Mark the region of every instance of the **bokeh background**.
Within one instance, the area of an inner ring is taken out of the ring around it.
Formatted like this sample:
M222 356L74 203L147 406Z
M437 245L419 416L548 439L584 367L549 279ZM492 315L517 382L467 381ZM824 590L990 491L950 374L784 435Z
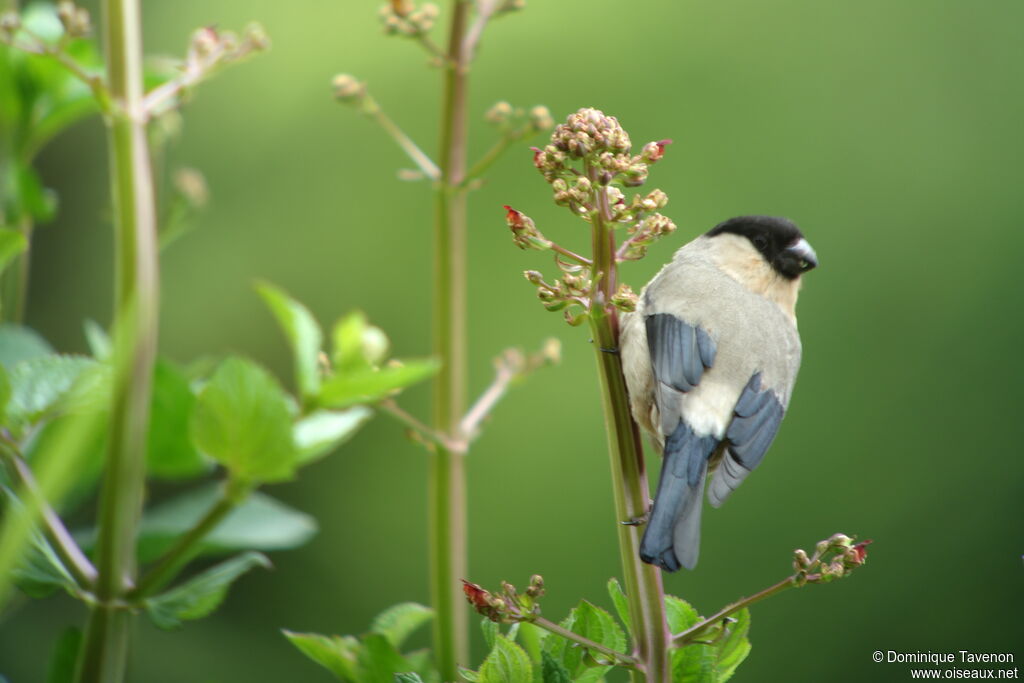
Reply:
M799 309L806 357L789 415L766 463L722 510L707 510L698 570L665 577L667 586L706 613L787 575L791 552L839 531L875 539L868 566L846 581L786 593L753 609L752 652L735 681L908 681L910 665L872 663L873 650L1011 652L1024 659L1024 505L1022 313L1024 57L1024 3L1006 0L636 2L536 2L490 27L471 77L472 155L481 154L492 141L482 113L499 98L520 105L547 104L558 120L581 106L596 106L619 117L636 142L669 137L675 141L649 182L667 191L678 232L623 274L638 289L680 245L726 217L747 213L785 214L801 224L823 263L807 280ZM161 352L179 361L232 350L256 358L288 382L290 365L284 340L250 286L256 277L275 282L303 301L327 324L357 306L391 334L398 356L429 353L430 201L428 185L399 181L395 171L410 164L375 124L332 101L329 80L341 70L364 78L387 111L429 150L436 142L439 77L414 43L380 35L374 1L314 2L178 0L144 3L147 52L182 54L191 29L208 23L231 29L259 19L275 42L272 50L204 85L184 113L185 131L172 157L205 172L214 198L198 229L164 252ZM620 572L594 363L586 334L542 310L520 271L548 266L548 259L512 246L499 205L509 203L528 211L551 237L584 248L585 227L554 206L524 144L510 151L471 199L470 356L474 394L490 380L490 359L506 346L536 347L548 335L563 340L564 364L537 374L500 404L469 460L470 578L486 585L542 573L549 587L545 613L557 617L583 596L608 607L604 582ZM272 557L277 569L244 577L215 616L168 635L140 622L129 679L144 682L329 681L282 638L278 630L360 633L379 610L400 600L426 601L425 455L387 418L378 418L332 457L268 492L316 516L322 529L311 545ZM57 140L41 158L41 173L62 198L59 220L38 230L27 321L62 350L84 352L83 319L109 322L112 276L102 128L92 119ZM9 615L0 625L0 672L16 683L42 680L46 657L59 630L84 616L78 604L57 596ZM427 414L427 391L421 387L402 398L411 411Z

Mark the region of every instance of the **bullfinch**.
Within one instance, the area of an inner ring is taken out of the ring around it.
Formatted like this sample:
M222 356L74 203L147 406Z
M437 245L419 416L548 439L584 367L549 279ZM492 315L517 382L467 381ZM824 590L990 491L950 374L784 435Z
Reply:
M702 499L708 477L707 496L712 506L719 507L764 457L777 432L789 402L802 356L795 309L802 274L817 266L817 256L795 224L781 217L746 216L729 219L679 249L642 291L635 312L624 314L620 347L633 418L648 433L663 457L661 475L640 548L641 559L669 571L695 567L698 558Z

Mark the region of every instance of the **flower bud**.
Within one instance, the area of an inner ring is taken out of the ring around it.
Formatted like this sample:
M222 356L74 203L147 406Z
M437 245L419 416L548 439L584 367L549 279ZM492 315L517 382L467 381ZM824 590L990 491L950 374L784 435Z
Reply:
M529 270L524 272L524 276L531 284L538 285L542 284L543 280L543 275L539 271Z
M262 25L254 22L246 26L243 32L244 41L248 48L255 51L263 51L269 49L270 45L270 39Z
M530 580L530 584L526 591L527 595L533 598L537 598L544 595L544 583L543 578L539 575L533 575Z
M638 297L627 284L620 284L617 290L610 299L611 304L623 312L631 312L635 311L638 303Z
M89 33L91 29L91 23L88 11L83 8L76 7L75 3L68 0L62 0L57 7L57 15L67 35L73 38L83 37Z
M208 202L209 198L208 188L203 174L198 170L191 168L180 168L174 173L173 180L174 187L191 208L199 209L204 207Z
M492 106L486 113L484 119L489 123L497 125L506 123L512 115L513 111L511 104L506 101L499 101Z
M642 150L641 157L644 162L649 163L654 163L660 160L664 155L665 146L673 142L669 139L647 143Z
M21 19L19 14L15 11L8 11L0 15L0 33L5 39L10 40L13 36L21 27Z
M365 97L366 91L365 83L358 81L354 76L347 74L337 74L332 81L332 86L335 98L341 102L357 102Z
M553 127L554 121L547 107L543 106L535 106L529 111L530 126L535 131L540 131L549 129Z
M549 364L558 364L561 360L561 342L556 338L547 338L541 350L541 355L544 361Z
M536 228L533 220L521 212L505 204L507 225L513 232L514 243L522 249L546 250L551 248L552 242L546 239Z

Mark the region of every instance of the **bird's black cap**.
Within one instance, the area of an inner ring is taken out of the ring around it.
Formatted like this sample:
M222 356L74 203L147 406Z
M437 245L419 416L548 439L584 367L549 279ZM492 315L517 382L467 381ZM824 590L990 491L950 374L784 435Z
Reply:
M769 216L742 216L729 219L712 228L706 235L712 237L726 233L734 234L747 238L775 270L788 279L795 279L805 272L817 266L817 258L798 227L791 221L785 218Z

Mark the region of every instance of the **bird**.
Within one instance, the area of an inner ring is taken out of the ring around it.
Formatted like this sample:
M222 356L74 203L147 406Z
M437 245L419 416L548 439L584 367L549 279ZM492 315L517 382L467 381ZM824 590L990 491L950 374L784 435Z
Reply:
M640 547L640 559L670 572L695 568L698 559L702 502L706 486L709 503L718 508L762 460L775 437L790 401L802 354L795 309L803 274L818 266L818 257L798 227L786 218L753 215L728 219L677 250L673 257L641 291L634 311L623 314L620 352L632 415L662 454L661 474Z

